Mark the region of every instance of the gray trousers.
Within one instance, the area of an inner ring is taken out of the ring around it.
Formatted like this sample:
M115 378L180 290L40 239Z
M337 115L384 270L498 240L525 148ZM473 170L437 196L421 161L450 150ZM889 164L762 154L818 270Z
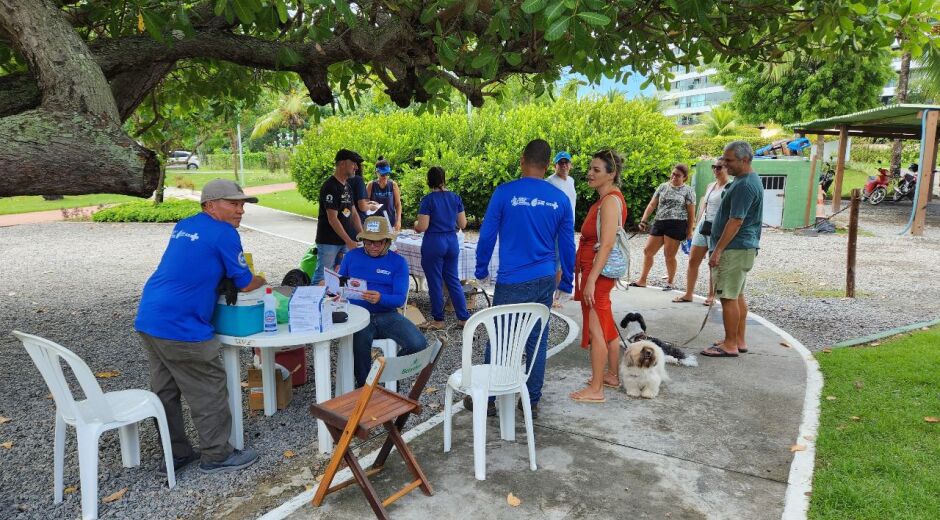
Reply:
M160 398L166 413L174 458L192 455L193 449L185 431L182 410L181 397L185 398L190 408L191 415L199 436L202 461L208 463L224 461L234 450L229 441L232 425L224 367L220 357L221 344L215 339L202 342L184 342L161 339L138 331L149 359L152 391Z

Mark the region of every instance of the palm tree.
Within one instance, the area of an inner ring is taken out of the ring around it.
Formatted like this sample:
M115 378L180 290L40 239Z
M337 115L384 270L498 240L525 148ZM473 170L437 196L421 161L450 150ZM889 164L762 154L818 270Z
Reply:
M298 139L298 130L305 126L308 115L308 108L311 102L308 97L295 90L291 90L289 93L280 95L275 108L271 111L261 116L257 120L250 136L251 139L256 139L275 129L287 127L291 134L291 146L296 146Z
M701 130L704 135L713 137L720 136L733 135L737 126L737 122L738 114L732 109L724 105L714 107L707 115L702 118L702 125Z

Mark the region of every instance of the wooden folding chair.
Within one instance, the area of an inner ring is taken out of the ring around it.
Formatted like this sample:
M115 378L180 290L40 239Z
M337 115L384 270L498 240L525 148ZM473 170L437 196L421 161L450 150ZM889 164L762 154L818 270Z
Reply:
M358 483L377 517L381 519L389 518L386 507L418 487L428 496L434 494L430 484L401 435L400 430L405 424L411 413L420 413L421 406L417 401L433 370L441 351L441 341L435 341L429 348L414 354L388 359L381 357L374 362L364 387L322 403L310 405L310 413L316 418L324 421L335 443L334 453L313 499L313 505L320 506L326 495L349 486L354 482ZM393 446L397 448L415 479L384 500L380 500L374 488L368 478L382 470ZM368 471L364 471L350 450L350 443L354 435L364 440L369 439L370 431L381 425L385 427L387 437L375 461ZM378 383L410 377L418 373L408 397L380 387ZM344 460L354 477L331 487L332 480Z

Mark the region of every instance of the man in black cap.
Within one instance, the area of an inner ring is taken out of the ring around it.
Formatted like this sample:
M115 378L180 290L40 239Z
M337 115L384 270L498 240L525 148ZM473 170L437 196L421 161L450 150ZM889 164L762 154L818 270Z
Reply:
M318 255L317 267L310 283L315 285L320 283L324 278L323 267L334 269L340 264L344 253L359 246L353 238L362 230L359 215L355 208L352 190L347 181L354 175L363 160L358 153L345 149L340 149L335 156L334 174L324 182L320 190L318 222L315 242L317 247Z

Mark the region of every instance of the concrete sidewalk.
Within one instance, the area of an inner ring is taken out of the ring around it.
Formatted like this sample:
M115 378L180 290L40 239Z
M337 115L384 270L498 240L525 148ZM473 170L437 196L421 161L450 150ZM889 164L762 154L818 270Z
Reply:
M470 515L481 518L708 518L743 519L782 518L793 453L790 449L800 436L808 369L792 341L752 318L747 325L750 353L735 359L699 358L700 367L667 367L671 380L654 400L629 399L621 390L607 389L606 404L584 404L569 400L568 393L583 386L590 373L587 352L572 344L549 360L540 416L535 422L538 471L530 471L521 414L517 414L516 442L500 441L497 418L487 421L487 481L474 480L471 417L465 410L455 416L453 449L447 454L442 453L442 427L438 424L409 443L435 489L432 498L415 491L389 507L393 518L462 518ZM613 293L615 319L630 311L642 311L652 335L679 344L695 334L707 310L700 304L671 304L673 293L637 288ZM373 516L360 490L355 486L329 496L320 509L309 505L315 487L267 517L280 518L292 511L290 518L368 518ZM411 479L394 453L386 470L372 480L381 496L388 496ZM720 307L716 307L703 333L685 350L694 354L721 336ZM563 311L580 323L580 309L572 302ZM510 492L522 500L520 507L509 507L506 496ZM359 450L363 455L374 449L367 444Z

